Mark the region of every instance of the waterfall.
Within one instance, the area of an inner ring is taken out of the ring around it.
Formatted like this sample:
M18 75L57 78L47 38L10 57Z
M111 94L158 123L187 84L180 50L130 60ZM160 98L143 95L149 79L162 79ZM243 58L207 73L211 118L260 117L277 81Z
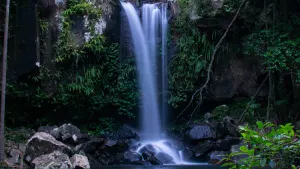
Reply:
M141 120L140 118L141 126L141 142L135 151L141 154L144 147L149 144L152 145L155 150L155 154L163 152L170 156L175 164L187 164L192 165L195 163L188 163L183 160L183 153L175 149L169 141L164 140L160 137L162 131L161 127L165 120L167 112L167 97L166 93L168 85L167 74L167 31L168 27L167 14L167 4L162 3L150 4L144 4L142 7L142 25L136 10L131 3L125 2L121 2L122 5L128 19L134 50L138 72L138 78L142 97L141 98ZM161 93L161 96L158 95L160 89ZM159 107L158 101L160 101L160 105Z
M161 24L162 28L162 47L161 45L162 51L162 55L161 60L162 60L161 64L162 82L162 110L163 116L162 114L163 122L163 127L167 127L166 126L164 122L166 122L167 114L168 110L167 109L168 104L167 100L168 80L168 71L167 73L168 67L167 46L167 32L168 28L167 9L168 5L166 4L162 4Z
M127 16L130 27L131 34L133 42L138 72L138 76L141 93L142 98L141 99L142 110L141 115L141 120L140 120L142 128L141 127L143 135L141 139L150 140L158 140L160 136L161 132L161 126L158 102L155 76L156 72L153 68L153 62L154 58L150 58L153 52L149 50L146 40L144 32L142 28L141 22L135 8L134 8L132 4L125 2L121 2Z

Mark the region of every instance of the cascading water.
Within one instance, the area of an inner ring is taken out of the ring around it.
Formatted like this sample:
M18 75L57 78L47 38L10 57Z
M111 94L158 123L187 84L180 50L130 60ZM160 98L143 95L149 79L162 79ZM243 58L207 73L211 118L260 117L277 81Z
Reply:
M140 153L140 152L146 145L150 144L154 148L156 153L162 152L167 154L172 157L174 163L179 164L193 164L191 163L185 163L180 155L179 151L169 144L169 142L161 139L161 126L165 118L167 108L166 104L167 78L167 31L168 27L167 12L167 4L163 3L149 4L144 4L142 8L142 17L143 27L136 10L130 2L121 2L128 19L131 35L132 37L138 72L139 83L142 97L141 102L142 106L141 113L141 137L142 141L136 151ZM159 89L162 93L161 98L158 100L158 93ZM161 105L157 104L160 99Z
M162 110L163 116L162 114L163 122L163 127L167 127L165 125L168 109L167 111L167 99L168 81L168 76L167 72L168 68L167 47L167 32L168 28L167 9L168 5L165 3L163 4L162 5L161 19L162 37L162 47L161 45L162 52L161 73L162 73L161 78L162 76Z
M152 61L146 41L139 17L135 9L131 3L121 2L126 14L127 15L132 37L138 72L138 77L141 91L142 99L142 119L141 119L143 138L141 139L154 140L158 140L161 132L161 127L160 123L158 103L156 94L157 92L155 82L155 70L153 70Z

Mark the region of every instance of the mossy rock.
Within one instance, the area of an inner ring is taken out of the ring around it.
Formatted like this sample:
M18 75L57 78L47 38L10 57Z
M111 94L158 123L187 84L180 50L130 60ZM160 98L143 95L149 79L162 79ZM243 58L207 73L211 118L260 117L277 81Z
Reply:
M227 115L229 111L229 107L226 105L222 105L218 106L213 110L211 114L215 117L223 117Z

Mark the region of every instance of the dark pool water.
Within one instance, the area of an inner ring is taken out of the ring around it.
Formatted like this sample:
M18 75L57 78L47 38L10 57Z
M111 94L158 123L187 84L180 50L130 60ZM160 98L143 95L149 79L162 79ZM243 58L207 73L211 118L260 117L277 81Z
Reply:
M192 166L187 165L179 166L181 165L176 165L158 166L128 166L124 165L122 166L112 166L94 167L90 167L93 169L225 169L227 168L216 165L190 165Z

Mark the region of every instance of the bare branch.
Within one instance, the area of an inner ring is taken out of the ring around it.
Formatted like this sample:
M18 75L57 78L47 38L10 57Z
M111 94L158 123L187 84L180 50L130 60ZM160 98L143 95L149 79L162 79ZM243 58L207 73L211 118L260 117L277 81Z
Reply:
M229 31L229 30L237 18L243 5L245 4L246 0L243 0L238 9L234 17L226 29L225 33L223 35L218 42L215 47L211 58L207 72L207 78L203 86L194 92L191 99L189 103L185 108L177 117L175 121L176 122L180 116L183 116L183 113L189 108L193 101L195 96L199 93L200 95L200 100L197 105L192 114L190 118L191 120L191 118L194 113L194 111L200 107L202 103L203 95L202 97L203 90L206 90L209 82L211 78L212 67L215 59L216 55L217 52L220 47L221 44L227 35ZM190 120L189 121L190 123Z

